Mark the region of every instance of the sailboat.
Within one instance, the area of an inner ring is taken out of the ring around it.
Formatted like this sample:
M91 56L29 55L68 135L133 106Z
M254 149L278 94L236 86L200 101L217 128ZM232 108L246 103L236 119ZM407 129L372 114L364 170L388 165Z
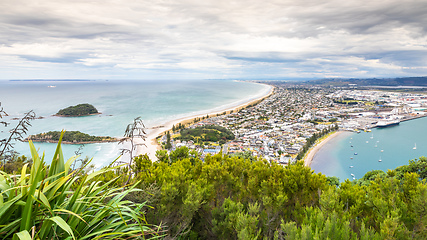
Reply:
M415 147L414 145L413 150L416 150L417 149L416 144L415 142Z
M381 155L380 158L378 161L378 162L382 162Z

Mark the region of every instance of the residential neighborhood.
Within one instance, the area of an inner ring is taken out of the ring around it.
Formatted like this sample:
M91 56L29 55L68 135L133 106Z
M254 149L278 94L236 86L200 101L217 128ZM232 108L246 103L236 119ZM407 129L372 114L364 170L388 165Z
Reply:
M423 94L418 94L402 92L392 92L372 90L358 90L354 84L344 88L291 85L276 83L269 83L275 87L273 94L254 106L250 106L228 114L224 114L203 119L192 124L187 128L194 128L209 125L216 125L224 127L233 132L235 139L222 144L214 143L207 145L198 145L191 141L182 141L172 138L172 149L182 146L198 151L202 156L208 154L215 154L221 152L228 154L249 154L255 157L259 157L282 164L287 164L296 160L296 156L301 152L308 139L314 135L330 129L334 126L338 126L340 130L351 131L368 131L373 127L378 127L382 124L390 124L386 121L397 123L419 117L425 116L427 108L427 96ZM179 135L179 129L171 135ZM164 136L162 142L167 141Z

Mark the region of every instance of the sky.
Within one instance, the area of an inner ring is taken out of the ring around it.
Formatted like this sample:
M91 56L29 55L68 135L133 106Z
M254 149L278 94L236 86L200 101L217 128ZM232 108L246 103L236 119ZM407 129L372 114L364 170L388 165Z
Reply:
M269 0L89 0L1 0L0 8L0 79L247 79L279 79L354 78L420 76L427 76L427 0L419 0Z

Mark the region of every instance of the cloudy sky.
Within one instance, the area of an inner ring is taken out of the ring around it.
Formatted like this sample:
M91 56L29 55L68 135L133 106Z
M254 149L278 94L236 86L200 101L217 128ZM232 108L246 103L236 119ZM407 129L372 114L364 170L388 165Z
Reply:
M302 78L355 77L359 78L372 77L427 76L427 0L329 0L150 0L1 0L0 8L0 79L76 79L183 79L238 78L257 79L280 78L296 79Z

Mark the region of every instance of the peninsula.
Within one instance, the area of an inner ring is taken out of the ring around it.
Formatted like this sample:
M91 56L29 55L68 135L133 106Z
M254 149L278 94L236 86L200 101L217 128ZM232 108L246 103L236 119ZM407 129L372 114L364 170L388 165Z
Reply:
M71 106L60 110L55 114L56 116L67 117L88 116L89 115L99 114L98 110L92 105L87 103L83 104L79 104L75 106Z
M67 144L85 144L94 143L115 142L119 140L108 136L93 136L77 131L66 131L63 136L62 143ZM25 139L25 141L42 142L57 143L61 134L61 131L49 131L49 132L32 135Z

